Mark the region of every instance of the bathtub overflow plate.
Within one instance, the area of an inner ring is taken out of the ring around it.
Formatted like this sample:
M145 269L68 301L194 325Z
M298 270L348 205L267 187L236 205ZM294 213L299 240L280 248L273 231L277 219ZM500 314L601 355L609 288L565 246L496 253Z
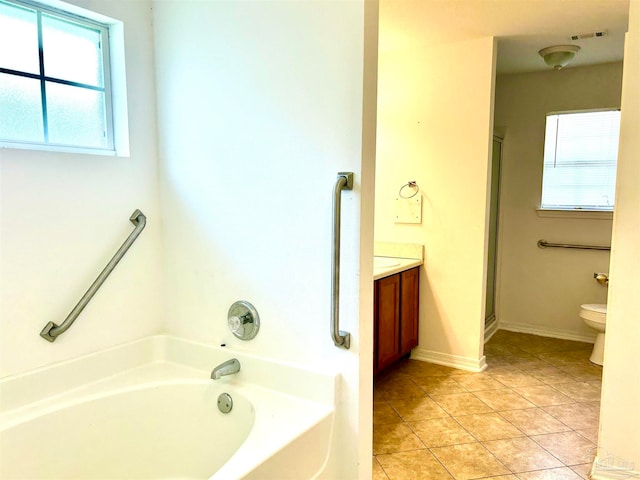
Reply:
M219 410L223 413L228 413L232 410L233 406L233 401L231 396L227 393L223 393L219 395L217 403Z

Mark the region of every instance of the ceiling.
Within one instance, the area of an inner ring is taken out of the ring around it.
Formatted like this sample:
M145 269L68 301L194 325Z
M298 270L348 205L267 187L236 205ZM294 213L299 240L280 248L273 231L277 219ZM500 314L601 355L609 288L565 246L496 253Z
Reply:
M380 0L380 49L384 51L424 45L425 47L489 36L498 37L497 74L528 72L549 69L537 53L542 48L553 45L572 44L582 47L569 67L620 61L623 57L624 35L627 30L628 20L629 0ZM573 41L569 37L574 34L583 34L598 31L607 31L607 36Z

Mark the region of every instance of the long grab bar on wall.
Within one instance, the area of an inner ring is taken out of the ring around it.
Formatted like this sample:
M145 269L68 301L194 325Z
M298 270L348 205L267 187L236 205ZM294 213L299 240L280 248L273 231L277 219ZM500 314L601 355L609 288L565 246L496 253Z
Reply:
M87 305L122 258L146 226L146 216L137 208L131 216L129 220L135 225L135 228L87 291L60 326L50 320L40 333L43 338L50 342L54 342L56 338L70 328L76 319Z
M340 287L339 283L340 277L340 242L341 210L341 192L344 190L351 190L353 187L353 172L339 172L333 193L333 223L332 234L333 238L332 251L332 301L331 322L330 326L331 336L336 346L349 349L351 336L349 332L339 330L339 308L340 304L339 299Z
M599 250L610 251L610 247L606 246L578 245L580 244L565 244L549 243L542 239L537 242L538 248L561 248L578 249L595 250Z

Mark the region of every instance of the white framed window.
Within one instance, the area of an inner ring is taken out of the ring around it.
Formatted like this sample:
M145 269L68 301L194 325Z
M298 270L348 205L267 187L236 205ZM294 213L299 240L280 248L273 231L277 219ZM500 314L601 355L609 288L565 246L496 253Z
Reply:
M595 111L564 112L547 114L546 122L541 210L600 211L613 211L614 205L620 119L620 110L599 110Z
M11 147L115 154L117 149L116 129L114 123L114 113L126 111L126 105L114 108L111 70L110 35L114 23L104 23L80 14L82 9L73 8L69 11L23 0L0 0L0 104L0 144ZM57 7L66 5L57 1Z

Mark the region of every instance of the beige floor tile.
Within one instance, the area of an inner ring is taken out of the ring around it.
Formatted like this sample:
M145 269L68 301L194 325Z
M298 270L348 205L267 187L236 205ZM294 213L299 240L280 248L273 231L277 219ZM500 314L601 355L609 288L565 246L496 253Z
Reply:
M502 411L518 409L532 408L536 406L511 389L500 389L496 390L479 392L474 392L474 394L493 409L497 411Z
M502 344L512 344L517 343L517 339L526 338L527 336L526 334L504 330L498 330L491 338L490 343L493 344L497 343ZM532 337L529 334L528 337Z
M454 368L452 367L440 366L443 370L448 376L452 376L456 377L462 375L474 375L476 372Z
M425 397L426 395L424 391L418 387L416 383L409 376L403 375L399 375L394 377L385 377L384 379L374 382L374 400L384 399L385 400L421 397Z
M537 356L552 365L587 364L591 353L589 350L583 349L583 350L555 352L549 353L542 353Z
M596 445L575 432L564 432L530 437L537 443L568 466L592 462L596 452Z
M495 476L488 477L484 477L479 480L519 480L516 476L512 474Z
M601 409L601 403L600 401L594 402L580 402L581 405L589 406L590 407L596 412L599 414L599 413Z
M519 355L510 356L506 359L510 364L518 367L524 370L531 368L539 368L549 366L549 363L535 355L528 353L517 354Z
M508 361L510 357L506 355L487 355L486 359L487 365L487 369L482 373L488 373L497 368L504 369L514 370L518 370L516 366L513 365Z
M564 345L559 341L555 339L534 336L529 339L525 339L520 346L522 350L532 354L537 354L544 353L561 351L565 350Z
M570 467L573 471L579 475L579 477L585 480L589 480L591 478L589 477L592 467L592 463L588 463L584 464L576 465Z
M446 376L445 367L418 360L410 359L403 362L399 363L395 371L399 373L415 377Z
M498 459L479 443L466 444L435 448L431 449L432 452L438 459L455 478L457 480L464 480L503 475L511 473L497 460Z
M533 376L528 374L521 371L513 371L511 372L503 372L492 374L492 377L496 379L503 384L508 387L523 387L530 386L543 385L545 384Z
M561 374L564 372L555 366L549 365L539 367L535 367L531 369L527 370L527 373L534 375L539 375L539 376L552 374ZM570 381L575 381L574 379Z
M455 417L458 422L479 441L502 439L525 436L522 432L496 413L485 413L465 416Z
M396 381L409 380L409 376L400 372L400 366L396 367L395 365L385 370L381 373L374 377L374 386L379 386L388 382L392 381ZM402 361L401 363L397 365L402 365Z
M468 391L452 377L448 376L432 376L430 377L414 377L415 383L429 395L458 393L464 393Z
M425 396L425 397L394 399L390 400L389 403L405 421L416 421L434 418L439 418L449 416L435 401L430 398Z
M374 401L373 408L373 425L378 425L396 423L401 423L403 420L387 401Z
M569 365L563 365L557 367L562 371L571 375L579 381L585 381L602 380L602 367L591 364L587 365L581 364L571 364Z
M485 355L490 356L507 356L515 354L524 353L524 350L517 346L511 344L501 343L496 343L490 342L485 345L484 351Z
M493 375L499 373L515 372L524 373L519 368L513 365L506 362L502 364L499 362L494 362L493 359L487 358L487 367L483 373Z
M372 462L372 480L389 480L389 478L386 474L377 460L376 457L373 457Z
M478 373L478 374L462 376L458 377L457 382L468 390L471 391L480 391L502 389L506 387L497 380L486 374L482 373Z
M527 437L488 441L482 444L508 468L515 473L551 468L560 467L564 465L556 458Z
M538 339L542 339L543 337L535 336L528 334L517 332L512 332L504 330L500 330L494 334L491 339L490 343L499 343L515 345L525 344L529 344Z
M416 422L409 422L408 425L427 447L435 447L467 443L472 443L476 441L473 436L466 431L462 426L451 417L432 419Z
M588 429L580 430L576 430L577 434L578 433L595 444L597 444L598 438L598 428L590 428Z
M561 468L556 468L523 473L519 473L518 476L521 480L581 480L581 477L569 468L567 467L559 467Z
M540 386L535 386L514 388L514 391L522 396L537 406L542 406L557 405L573 403L571 399L551 386L547 385Z
M578 402L595 401L600 401L601 389L599 385L595 386L593 382L574 382L572 383L565 383L554 385L555 389L566 395L573 400Z
M575 403L567 405L546 406L542 409L563 423L575 430L582 430L598 428L599 418L599 410L595 409L590 403Z
M564 383L569 383L577 381L574 377L554 366L548 366L550 367L534 368L527 372L545 384L552 385Z
M436 395L431 396L439 405L451 415L455 416L491 412L491 408L474 395L470 393L462 393L458 394Z
M435 457L427 450L419 450L392 454L380 455L377 458L390 480L454 480L451 476Z
M373 396L374 403L377 402L381 402L386 401L386 399L384 394L382 391L374 389Z
M499 414L527 435L536 435L562 432L571 430L572 429L540 408L532 408L523 410L503 411Z
M420 440L405 423L402 424L394 424L375 426L373 428L373 454L376 455L387 453L393 453L426 448Z

